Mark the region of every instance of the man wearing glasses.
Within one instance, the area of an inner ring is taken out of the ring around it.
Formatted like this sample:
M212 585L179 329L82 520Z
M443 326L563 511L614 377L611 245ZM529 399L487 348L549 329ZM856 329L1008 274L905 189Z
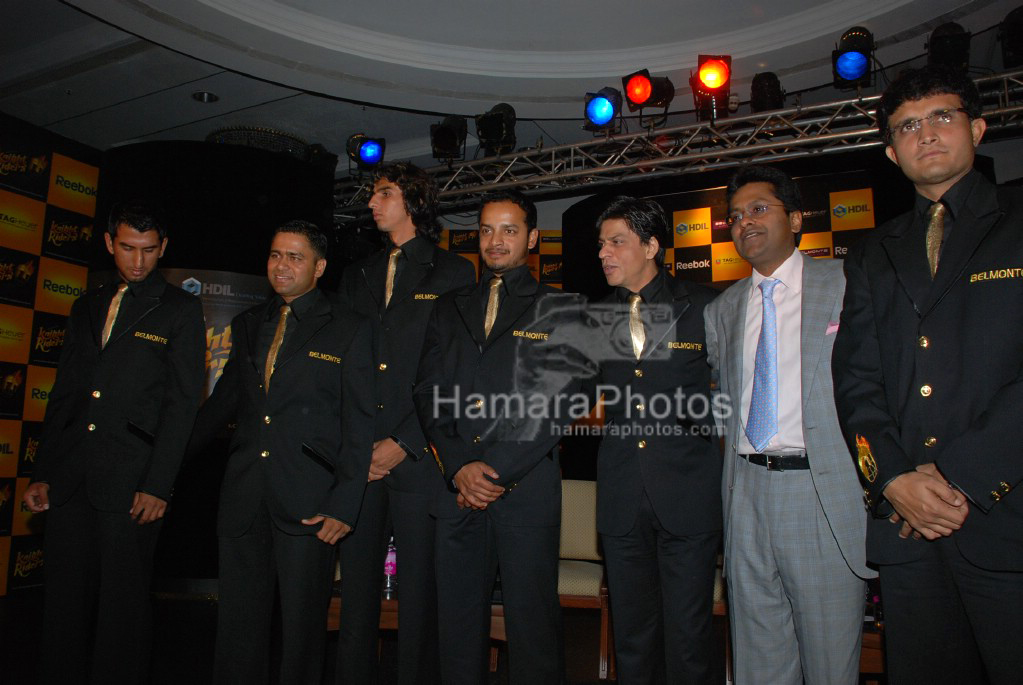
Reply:
M1023 664L1023 499L1013 491L1023 478L1023 345L1023 195L1016 189L998 188L973 169L974 152L986 129L977 88L966 76L940 67L930 66L904 73L884 92L877 111L888 154L917 189L914 209L874 231L846 260L847 291L833 362L837 406L847 442L854 451L872 517L868 526L867 555L879 567L886 622L885 635L890 683L1018 683Z
M719 390L733 408L725 423L726 449L722 490L725 522L725 563L737 683L850 685L858 681L866 578L874 574L866 568L864 546L866 519L854 466L843 440L835 409L829 361L841 310L844 281L840 262L807 258L796 247L802 225L798 187L786 173L770 167L749 166L733 175L727 190L731 236L739 254L753 266L752 276L735 284L705 310L708 359L718 378Z

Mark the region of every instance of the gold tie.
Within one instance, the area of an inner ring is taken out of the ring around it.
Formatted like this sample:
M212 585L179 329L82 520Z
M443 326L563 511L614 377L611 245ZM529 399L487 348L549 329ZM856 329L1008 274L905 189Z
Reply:
M385 308L388 306L393 294L394 283L398 258L402 251L398 247L392 249L389 255L385 285Z
M630 305L630 312L629 327L631 335L633 351L638 361L640 359L645 343L645 332L641 316L639 307L641 300L641 296L637 294L632 294L629 299Z
M937 202L929 209L929 221L927 229L926 242L927 256L932 279L934 278L938 265L940 250L944 235L944 217L946 210L945 206L942 202Z
M111 301L102 333L101 344L101 348L105 348L109 340L124 294L128 287L127 283L121 283Z
M265 386L268 391L271 376L275 369L275 364L278 353L282 343L287 325L287 319L290 308L287 304L280 307L279 321L275 330L274 336L266 361L264 373Z
M503 279L499 276L495 276L490 283L490 288L485 317L484 327L485 333L485 337L488 337L496 320L499 307L499 289Z

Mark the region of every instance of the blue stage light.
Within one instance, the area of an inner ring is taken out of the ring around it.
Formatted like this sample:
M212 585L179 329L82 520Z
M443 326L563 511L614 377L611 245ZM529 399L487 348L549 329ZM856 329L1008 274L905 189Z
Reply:
M356 164L359 169L366 170L378 166L383 160L386 143L384 138L372 138L361 133L350 135L347 142L346 149L349 159Z
M621 110L622 98L620 91L610 87L606 87L595 93L587 93L584 110L586 120L585 129L595 131L609 130L614 127L615 121Z

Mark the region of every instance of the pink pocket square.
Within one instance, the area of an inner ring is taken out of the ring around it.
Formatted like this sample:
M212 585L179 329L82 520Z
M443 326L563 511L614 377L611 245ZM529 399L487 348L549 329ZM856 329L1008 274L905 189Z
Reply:
M839 326L839 321L833 321L828 323L825 335L831 335L837 333Z

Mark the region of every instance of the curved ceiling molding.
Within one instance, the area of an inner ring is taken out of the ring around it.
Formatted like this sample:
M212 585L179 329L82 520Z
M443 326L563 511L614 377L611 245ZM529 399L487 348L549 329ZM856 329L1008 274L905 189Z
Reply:
M698 54L719 52L724 44L735 58L767 52L822 35L830 36L846 29L853 23L863 22L915 0L896 0L880 3L875 0L833 0L824 3L806 2L806 9L733 31L701 36L682 35L678 42L616 49L545 51L490 49L427 42L408 35L387 34L332 20L268 0L196 0L202 4L241 21L306 44L371 60L436 71L496 77L527 78L588 78L627 73L640 63L657 72L688 68L696 62ZM436 4L424 4L425 20L435 17ZM599 3L588 11L588 17L600 16L602 12ZM571 27L551 27L554 31L570 33ZM596 38L592 29L577 32ZM613 41L596 39L591 42L607 44ZM613 21L608 27L613 35ZM610 10L605 16L616 16Z
M459 4L456 0L357 2L342 7L331 0L213 0L65 0L95 16L146 39L220 66L282 85L354 101L433 112L470 113L500 101L511 102L523 117L578 117L578 94L600 87L641 66L672 77L681 93L699 53L731 53L737 79L764 68L788 70L793 83L800 79L810 85L830 80L829 50L842 31L861 22L875 28L878 38L920 29L921 21L961 8L989 4L992 0L774 0L768 9L764 0L730 0L728 12L704 12L692 18L692 4L660 0L638 0L630 6L631 16L656 13L651 44L626 47L617 37L621 0L588 0L586 14L572 18L571 25L542 24L540 46L564 44L562 50L521 50L522 31L481 26L487 7L458 24L459 34L440 18ZM518 12L512 24L531 23L531 2L502 3L502 12ZM421 13L398 24L387 20L400 4L402 11ZM460 41L423 40L448 35L463 35ZM595 51L590 45L617 45L616 49ZM396 26L393 34L369 28ZM568 9L558 15L567 23ZM639 42L634 31L629 40Z

